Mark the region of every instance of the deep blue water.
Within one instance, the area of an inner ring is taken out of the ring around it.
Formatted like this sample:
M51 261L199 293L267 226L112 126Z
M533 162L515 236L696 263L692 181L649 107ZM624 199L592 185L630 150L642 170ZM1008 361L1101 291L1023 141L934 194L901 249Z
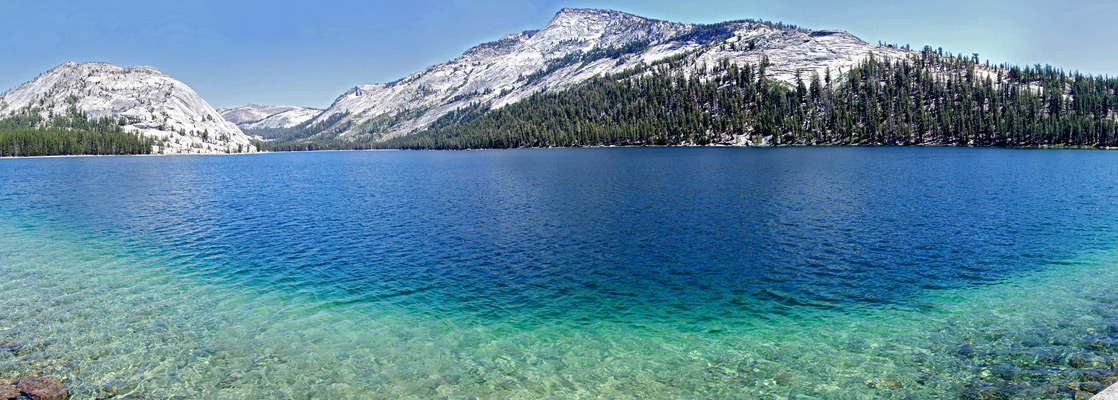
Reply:
M571 333L608 323L653 339L665 329L719 341L778 324L798 324L834 318L876 318L879 312L930 312L928 296L994 287L1118 248L1118 153L1098 151L1044 151L953 148L835 148L645 148L434 152L333 152L211 157L97 157L0 160L0 217L33 232L62 232L105 243L130 257L155 257L164 274L229 285L234 290L298 294L314 300L319 310L365 308L465 326L505 326L520 333L559 325ZM794 385L785 395L809 392Z

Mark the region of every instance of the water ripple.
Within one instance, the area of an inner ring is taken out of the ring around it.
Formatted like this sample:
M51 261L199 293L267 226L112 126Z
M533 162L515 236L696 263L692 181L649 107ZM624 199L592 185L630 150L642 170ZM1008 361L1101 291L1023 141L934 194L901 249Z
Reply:
M36 367L74 376L83 397L96 397L111 389L156 397L187 394L295 398L374 392L384 397L673 397L746 396L898 397L985 390L965 383L980 381L1032 394L1056 379L1072 379L1067 364L1089 365L1089 348L1107 348L1109 337L1077 336L1073 330L1104 323L1115 311L1105 294L1054 296L1068 304L1036 303L1024 292L1067 284L1058 278L1023 284L1021 276L1109 265L1082 254L1106 254L1114 248L1118 221L1098 216L1118 215L1117 158L1110 152L1030 152L988 149L824 149L642 149L462 152L350 152L228 157L136 157L0 160L0 220L9 231L0 236L1 297L14 299L0 308L0 328L27 342L28 354L0 361L0 372ZM1002 334L988 331L999 320L1021 321ZM1047 334L1066 341L1025 346ZM26 285L45 285L43 290L20 298ZM1013 366L993 371L985 358ZM1027 312L995 295L1035 307ZM297 371L321 371L301 379Z

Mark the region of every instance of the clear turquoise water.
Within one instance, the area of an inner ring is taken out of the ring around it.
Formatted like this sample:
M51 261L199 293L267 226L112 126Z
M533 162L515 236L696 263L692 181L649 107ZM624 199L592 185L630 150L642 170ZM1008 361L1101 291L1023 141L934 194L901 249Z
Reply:
M1118 154L1110 152L916 148L823 148L815 149L613 149L458 152L345 152L217 157L115 157L0 160L0 336L20 343L18 351L0 351L0 378L36 373L65 377L76 398L132 395L150 398L714 398L1071 398L1068 385L1111 370L1118 361L1118 218Z

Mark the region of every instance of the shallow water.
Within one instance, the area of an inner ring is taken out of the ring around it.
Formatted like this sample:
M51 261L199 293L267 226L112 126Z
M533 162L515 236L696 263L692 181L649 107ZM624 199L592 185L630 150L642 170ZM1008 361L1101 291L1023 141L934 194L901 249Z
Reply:
M0 160L0 336L20 343L18 351L0 352L0 377L37 373L65 377L78 399L110 396L249 398L462 398L608 397L613 398L977 398L985 397L1071 398L1069 385L1111 370L1118 359L1118 219L1117 155L1109 152L918 148L821 148L817 149L607 149L456 152L341 152L219 157L117 157Z

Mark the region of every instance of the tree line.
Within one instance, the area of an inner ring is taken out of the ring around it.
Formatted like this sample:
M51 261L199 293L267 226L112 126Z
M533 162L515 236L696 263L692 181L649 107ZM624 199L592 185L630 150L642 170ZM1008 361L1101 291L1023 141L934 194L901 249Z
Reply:
M136 133L124 132L121 127L126 121L106 117L93 120L84 113L71 106L66 114L42 116L38 109L30 108L8 118L0 119L0 157L66 155L111 155L150 154L157 143L154 139L144 137Z
M799 76L791 84L768 77L769 62L741 66L725 61L683 74L684 56L614 75L593 78L566 91L536 94L514 104L493 110L481 102L442 117L423 132L379 143L352 143L349 148L453 149L619 145L701 145L730 142L745 137L754 143L789 144L906 145L922 144L1000 146L1066 146L1087 147L1118 146L1118 132L1113 115L1118 108L1118 79L1070 73L1048 66L990 68L969 57L944 55L927 48L906 58L893 60L871 56L845 73Z

